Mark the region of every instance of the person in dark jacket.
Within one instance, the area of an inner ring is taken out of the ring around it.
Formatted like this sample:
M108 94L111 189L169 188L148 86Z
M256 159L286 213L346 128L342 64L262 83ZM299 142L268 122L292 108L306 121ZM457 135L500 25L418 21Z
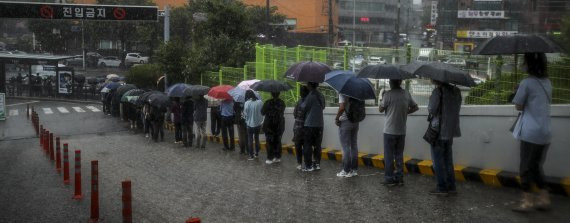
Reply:
M152 137L155 142L158 142L158 137L160 134L160 140L164 142L164 134L163 130L164 120L164 116L165 112L164 109L158 108L154 106L150 106L150 116L152 128Z
M302 164L304 137L303 131L304 125L304 112L302 108L302 105L305 99L309 92L308 88L305 86L300 87L300 98L296 105L294 109L294 117L295 121L293 129L293 133L294 135L292 140L295 145L295 150L297 161L297 165L298 163L297 169L302 170Z
M304 144L303 151L304 149L305 166L301 171L310 172L316 170L320 170L321 148L323 129L324 122L323 117L323 111L325 107L325 101L324 97L317 89L318 83L309 82L307 86L310 92L305 99L302 105L302 110L303 108L305 118L304 127Z
M175 127L175 144L178 144L182 142L181 122L181 110L178 98L175 98L170 109L172 116L172 120L171 120Z
M247 155L246 150L247 152L247 126L244 118L242 114L243 112L244 107L244 103L236 102L234 103L235 119L235 124L237 125L238 135L239 140L240 154L245 155Z
M264 115L263 130L264 131L267 145L267 158L266 163L268 164L277 163L281 162L282 148L281 139L284 131L285 125L284 112L285 108L285 104L283 100L279 98L279 92L271 92L272 98L266 101L262 107L261 114Z
M220 133L222 128L222 123L219 105L215 105L210 106L210 115L211 127L211 131L212 135L217 137Z
M196 144L195 148L200 148L204 149L206 145L206 138L207 140L206 131L207 111L208 103L204 96L195 96L194 101L194 121L196 124L197 133L196 136Z
M193 128L194 120L194 104L191 98L186 98L183 103L181 107L181 114L182 134L182 138L184 146L189 147L193 146L192 145L194 134Z

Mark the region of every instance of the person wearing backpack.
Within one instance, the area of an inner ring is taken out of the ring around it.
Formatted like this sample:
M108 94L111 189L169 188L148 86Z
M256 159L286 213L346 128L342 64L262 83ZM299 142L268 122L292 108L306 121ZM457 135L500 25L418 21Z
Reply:
M343 157L342 157L343 169L336 175L339 177L350 177L357 176L358 162L358 150L357 139L359 127L359 122L365 119L365 102L354 98L339 94L339 108L335 120L336 125L339 126L339 136L342 148Z
M418 111L418 106L411 96L409 92L401 88L401 80L389 80L390 87L390 91L385 91L379 106L379 112L381 113L385 112L384 139L384 149L385 171L384 181L382 184L386 186L403 185L403 164L403 153L405 145L407 115L412 113Z
M285 125L284 112L285 108L285 104L283 100L279 98L279 92L271 92L272 98L266 101L263 106L261 110L261 114L265 116L262 128L264 132L267 143L267 157L266 164L278 163L281 162L282 148L281 140L284 130Z

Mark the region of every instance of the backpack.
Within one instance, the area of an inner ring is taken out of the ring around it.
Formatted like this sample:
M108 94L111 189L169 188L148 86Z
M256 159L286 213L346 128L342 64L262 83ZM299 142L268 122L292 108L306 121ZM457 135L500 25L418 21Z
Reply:
M360 122L365 119L366 116L365 105L364 101L363 101L349 97L346 113L348 120L353 123L357 123Z

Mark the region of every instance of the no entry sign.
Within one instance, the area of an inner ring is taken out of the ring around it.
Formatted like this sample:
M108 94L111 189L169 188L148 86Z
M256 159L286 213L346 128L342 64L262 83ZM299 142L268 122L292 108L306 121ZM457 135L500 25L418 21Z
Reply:
M40 3L5 2L0 2L0 18L22 18L43 19L47 19L100 20L136 20L157 21L158 15L158 7L154 6L131 6L107 5L66 4Z

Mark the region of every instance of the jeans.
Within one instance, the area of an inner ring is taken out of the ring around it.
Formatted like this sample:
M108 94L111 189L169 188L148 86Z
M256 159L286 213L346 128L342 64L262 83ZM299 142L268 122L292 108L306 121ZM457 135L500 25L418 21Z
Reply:
M175 129L175 141L182 141L182 133L181 124L179 121L178 123L174 123Z
M239 145L240 149L240 153L245 154L247 150L247 144L248 146L247 137L247 127L244 122L239 124L237 124L238 131Z
M186 123L182 123L182 140L184 145L187 146L192 146L193 139L194 135L193 126L193 122L184 122Z
M211 108L210 118L211 122L211 131L212 135L216 136L219 135L222 127L221 115L220 114L219 107L216 106Z
M403 162L403 153L405 145L405 135L393 135L384 133L384 151L385 173L385 181L398 181L402 179L404 170L403 167L404 163Z
M545 187L544 176L542 166L544 162L549 145L539 145L524 141L521 141L520 150L521 150L520 157L520 169L521 185L521 189L526 192L530 192L532 183L536 184L539 189L544 189Z
M158 141L159 134L160 134L160 138L162 142L164 139L163 125L164 125L163 121L152 121L152 137L155 142Z
M254 145L254 139L255 141L255 155L258 155L260 150L260 146L259 135L261 127L262 126L257 126L259 127L247 127L247 139L248 137L247 144L247 151L250 157L254 157L253 147Z
M274 158L281 159L282 151L282 145L281 141L282 137L282 134L267 134L266 132L265 137L266 135L267 155L267 159L269 160L273 160Z
M196 121L196 128L197 132L196 137L196 148L205 148L207 139L206 132L206 122L204 121Z
M359 127L359 123L353 123L347 120L341 121L339 129L339 136L343 154L342 158L343 170L348 173L354 170L355 172L358 168L358 152L357 139Z
M437 140L434 145L431 146L431 150L434 170L437 181L437 190L441 192L454 191L456 190L454 170L452 152L452 148L453 140Z
M303 151L304 139L301 138L303 137L298 137L302 139L296 139L295 144L295 152L297 160L297 164L300 165L302 164L303 156ZM302 129L298 130L296 131L302 131Z
M303 152L305 160L305 168L309 168L313 166L313 164L320 164L322 147L321 148L322 139L323 127L304 127L304 143ZM312 162L314 157L314 163Z
M234 126L234 116L222 116L222 130L221 128L223 142L225 150L226 149L231 150L235 149ZM228 142L229 139L229 144Z

